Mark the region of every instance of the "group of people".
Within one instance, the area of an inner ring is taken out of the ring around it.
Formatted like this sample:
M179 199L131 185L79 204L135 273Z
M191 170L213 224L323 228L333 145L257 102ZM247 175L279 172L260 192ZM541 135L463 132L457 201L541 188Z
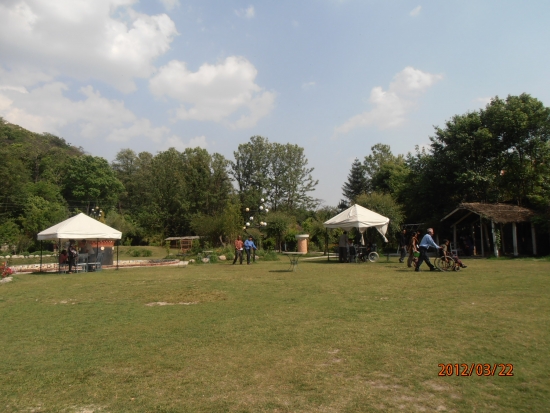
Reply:
M243 249L246 253L247 259L247 265L250 265L250 259L252 255L253 261L255 256L254 254L257 249L252 236L249 236L248 239L243 242L241 236L238 236L234 243L235 247L235 256L232 264L236 264L237 260L241 260L240 261L241 266L243 262Z
M68 250L62 250L59 256L59 264L62 265L68 264L68 273L72 273L73 268L75 268L77 264L78 252L75 246L71 243L69 246Z
M339 262L344 263L350 262L354 262L357 257L367 256L366 255L373 250L374 246L369 242L364 246L360 246L361 239L361 235L359 232L355 240L355 245L354 240L350 239L347 231L344 231L339 239Z
M467 266L463 264L456 254L453 256L450 246L450 241L445 239L442 245L438 245L432 238L434 234L433 228L428 228L427 232L419 242L421 231L416 231L412 233L411 237L407 240L407 231L403 229L399 239L400 257L399 261L403 264L408 251L407 267L411 267L414 266L416 272L420 271L420 267L424 261L432 272L436 270L435 266L431 263L427 254L430 247L437 249L441 257L454 260L461 268L466 268Z

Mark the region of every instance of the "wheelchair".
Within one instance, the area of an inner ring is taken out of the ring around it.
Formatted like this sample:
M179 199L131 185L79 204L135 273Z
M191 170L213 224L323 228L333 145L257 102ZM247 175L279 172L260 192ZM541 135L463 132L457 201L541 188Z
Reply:
M436 258L434 263L435 265L439 270L448 272L449 271L459 271L461 268L456 258L451 255L443 255L443 254Z

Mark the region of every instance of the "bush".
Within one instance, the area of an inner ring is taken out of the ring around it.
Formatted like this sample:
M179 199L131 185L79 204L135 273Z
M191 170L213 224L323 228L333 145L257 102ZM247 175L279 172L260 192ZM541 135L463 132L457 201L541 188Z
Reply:
M275 251L271 250L270 250L266 252L265 252L262 258L265 261L277 261L279 260L279 256Z
M233 260L235 256L233 252L229 252L225 253L225 255L228 261L232 261Z
M210 263L217 263L219 260L217 255L213 254L210 257Z

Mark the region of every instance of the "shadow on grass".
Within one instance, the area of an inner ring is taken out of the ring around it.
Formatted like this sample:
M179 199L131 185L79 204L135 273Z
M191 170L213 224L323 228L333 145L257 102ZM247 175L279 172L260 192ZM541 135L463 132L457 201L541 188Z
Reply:
M271 270L268 272L275 273L290 273L294 271L290 270Z

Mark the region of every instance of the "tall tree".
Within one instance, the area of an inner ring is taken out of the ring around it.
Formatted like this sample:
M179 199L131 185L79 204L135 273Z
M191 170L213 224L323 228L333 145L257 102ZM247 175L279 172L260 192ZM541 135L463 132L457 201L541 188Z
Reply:
M344 197L348 199L350 202L354 202L355 198L361 194L367 192L368 188L368 182L365 176L364 168L358 158L355 158L350 171L347 182L342 187Z
M231 174L237 182L239 189L239 195L243 206L254 206L259 204L261 198L266 199L272 210L283 209L290 210L315 205L316 200L309 195L315 188L318 182L312 176L313 168L308 168L308 161L304 153L304 149L297 145L289 144L270 143L268 139L260 136L253 136L248 143L238 145L238 151L234 152L235 161L231 163Z

